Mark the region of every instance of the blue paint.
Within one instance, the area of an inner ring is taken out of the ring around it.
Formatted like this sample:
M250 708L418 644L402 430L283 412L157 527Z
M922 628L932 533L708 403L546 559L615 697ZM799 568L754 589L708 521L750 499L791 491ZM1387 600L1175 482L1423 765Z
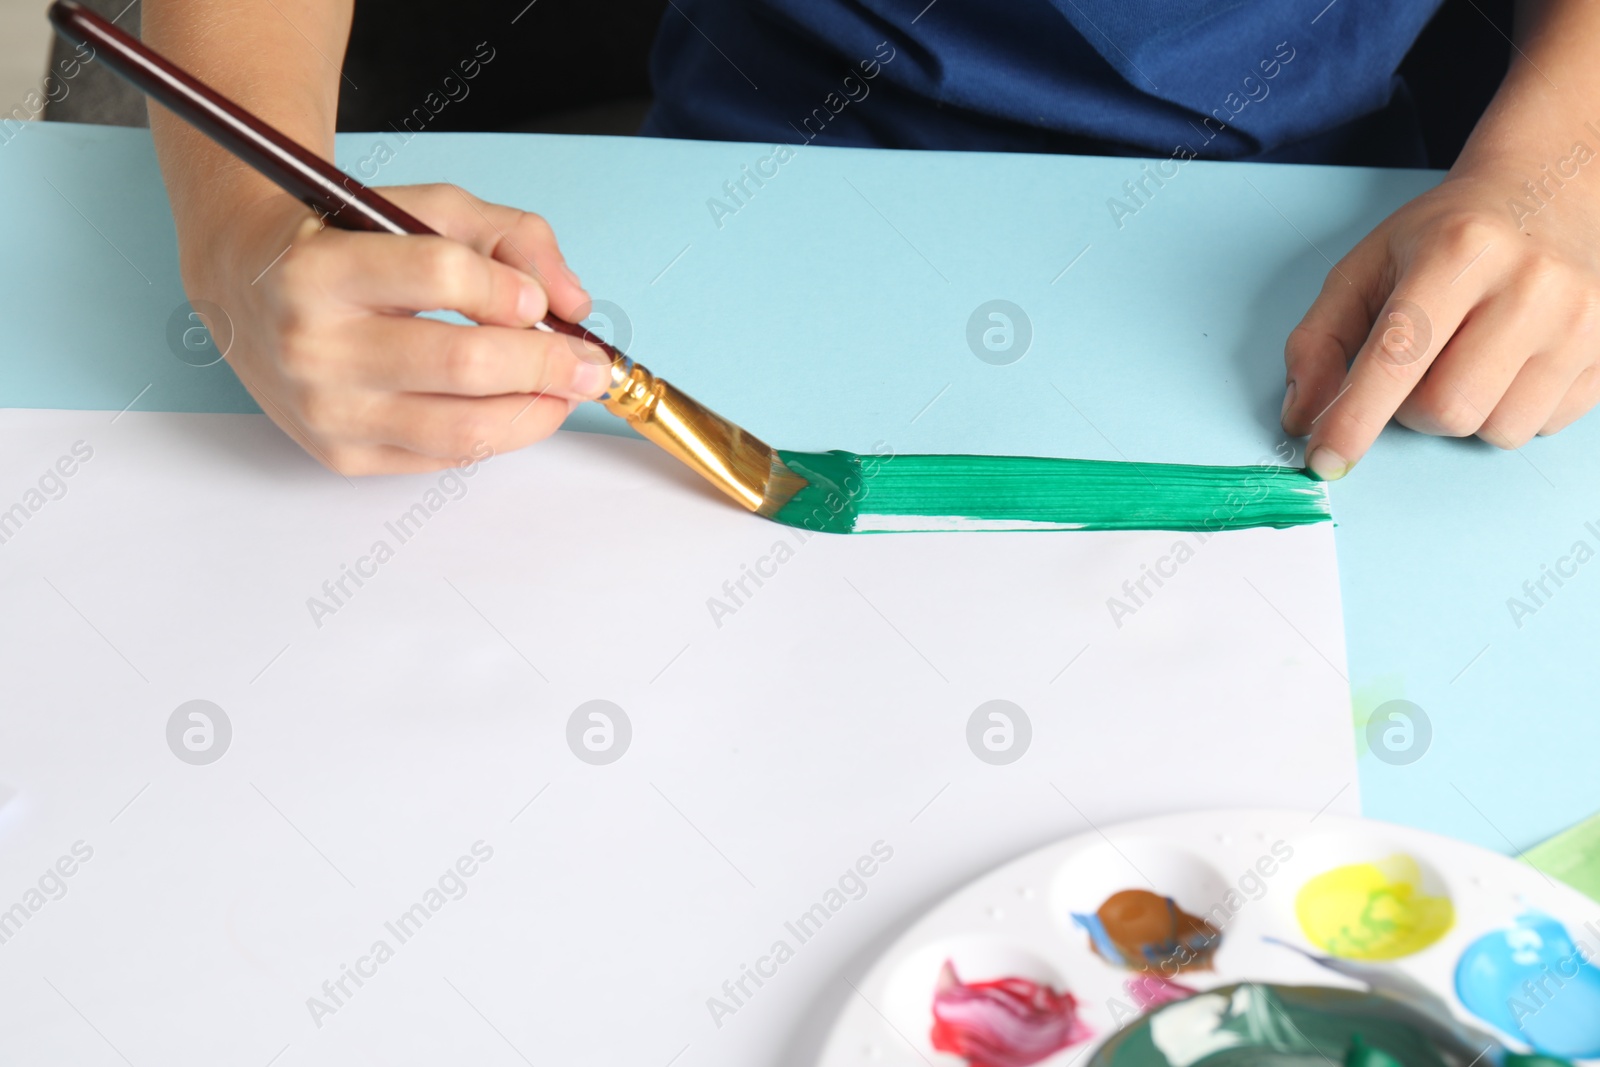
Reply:
M1129 961L1125 959L1121 951L1111 939L1099 917L1092 913L1084 914L1073 912L1071 916L1075 924L1087 932L1097 952L1107 961L1124 967L1129 966Z
M1571 1059L1600 1058L1600 969L1587 961L1596 946L1587 943L1581 951L1561 922L1536 911L1518 917L1514 927L1485 934L1468 947L1458 963L1455 980L1458 996L1470 1011L1495 1027L1521 1037L1539 1053Z

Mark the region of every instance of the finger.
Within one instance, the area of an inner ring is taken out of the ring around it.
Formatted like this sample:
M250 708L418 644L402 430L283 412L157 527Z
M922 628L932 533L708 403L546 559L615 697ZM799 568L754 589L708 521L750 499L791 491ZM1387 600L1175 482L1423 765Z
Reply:
M325 235L309 269L316 274L310 281L350 303L363 307L403 313L438 310L455 311L477 322L503 326L529 327L543 318L547 310L546 294L535 279L447 237L338 232Z
M1540 356L1527 361L1506 390L1477 433L1480 438L1502 449L1518 449L1531 440L1548 421L1570 389L1577 376L1578 371L1553 356Z
M505 205L484 201L456 185L436 184L386 190L386 194L408 207L441 233L499 261L532 275L547 292L550 309L572 322L581 318L589 299L577 275L568 266L549 223L539 215Z
M1368 334L1382 298L1375 291L1374 281L1381 269L1381 245L1363 242L1330 271L1317 298L1287 339L1285 347L1286 384L1281 419L1284 430L1297 437L1310 433L1313 421L1335 400L1349 367Z
M1520 448L1534 438L1551 419L1586 368L1577 352L1536 356L1525 363L1489 415L1477 436L1503 450Z
M1544 343L1536 333L1540 319L1533 305L1503 296L1491 299L1473 309L1431 365L1427 373L1396 410L1399 422L1420 432L1437 436L1464 437L1479 433L1531 355L1532 347Z
M559 247L555 233L548 222L539 215L503 205L487 203L484 207L492 227L500 234L500 239L490 254L495 258L532 274L541 281L548 295L550 310L567 321L578 322L588 314L591 300L578 275L573 271Z
M1407 396L1416 387L1446 341L1452 336L1480 294L1473 287L1451 287L1454 265L1446 258L1438 258L1402 277L1378 315L1349 372L1340 393L1313 427L1307 446L1307 469L1315 476L1329 480L1341 477L1363 456Z
M1551 435L1560 431L1590 411L1600 400L1600 373L1592 366L1580 374L1539 431L1540 435Z
M458 461L517 450L551 435L577 405L577 401L548 395L466 398L413 394L391 395L362 416L362 433L370 442L394 445L425 455Z
M406 316L379 316L361 325L359 344L348 345L341 351L310 356L315 365L301 368L291 363L288 369L302 377L385 391L483 397L507 394L546 394L580 400L597 399L611 386L610 364L579 359L576 351L584 347L571 338L541 330L455 324Z

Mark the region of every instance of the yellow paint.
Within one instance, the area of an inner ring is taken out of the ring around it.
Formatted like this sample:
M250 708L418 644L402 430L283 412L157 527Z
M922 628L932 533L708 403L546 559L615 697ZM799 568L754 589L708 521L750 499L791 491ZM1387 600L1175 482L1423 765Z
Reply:
M1396 959L1416 953L1438 941L1454 924L1453 904L1447 895L1431 896L1422 888L1422 872L1413 857L1399 853L1376 862L1347 865L1326 871L1309 880L1296 895L1296 914L1303 932L1312 942L1336 958L1371 961Z

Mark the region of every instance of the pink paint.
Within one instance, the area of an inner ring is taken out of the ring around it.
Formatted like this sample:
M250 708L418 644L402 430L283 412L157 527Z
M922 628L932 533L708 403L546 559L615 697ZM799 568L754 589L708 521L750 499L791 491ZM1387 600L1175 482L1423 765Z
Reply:
M949 960L942 968L932 1007L934 1022L930 1038L934 1049L966 1058L971 1067L1027 1067L1058 1051L1092 1037L1092 1030L1077 1017L1077 1001L1067 990L1058 991L1025 978L1011 977L969 984L962 983Z
M1142 1012L1147 1012L1155 1008L1174 1001L1185 999L1196 994L1198 990L1159 975L1145 972L1125 980L1124 988Z

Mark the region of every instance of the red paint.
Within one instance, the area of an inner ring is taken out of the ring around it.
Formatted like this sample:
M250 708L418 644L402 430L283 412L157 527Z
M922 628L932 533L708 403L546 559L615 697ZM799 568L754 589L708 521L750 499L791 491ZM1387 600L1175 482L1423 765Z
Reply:
M984 982L962 983L948 960L941 971L932 1007L934 1022L931 1034L932 1048L964 1057L972 1067L1025 1067L1092 1036L1091 1029L1077 1017L1077 1001L1067 990L1058 991L1025 978L1009 977Z

